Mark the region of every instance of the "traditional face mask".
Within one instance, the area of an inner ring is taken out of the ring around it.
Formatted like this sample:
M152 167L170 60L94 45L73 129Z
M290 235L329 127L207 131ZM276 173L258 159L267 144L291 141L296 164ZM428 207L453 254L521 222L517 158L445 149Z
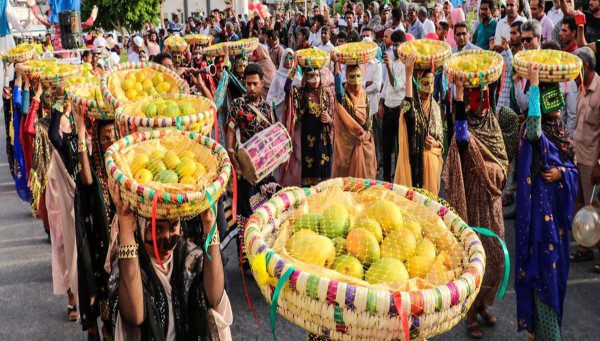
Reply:
M320 76L318 71L312 71L306 73L307 81L308 85L312 88L315 88L319 86L320 80Z
M429 94L433 93L434 89L434 78L433 74L429 73L424 76L418 79L418 82L421 88L421 91L426 93Z
M490 108L489 95L489 89L486 88L483 92L483 97L482 94L482 90L478 89L474 89L468 90L469 100L469 109L477 113L480 109L480 113Z
M236 61L235 71L239 74L242 75L245 69L248 64L248 62L247 58L238 58Z
M357 85L362 85L362 73L360 69L361 68L355 68L347 73L346 77L347 81L348 84Z
M564 98L561 92L558 83L556 85L546 90L541 92L541 110L544 115L548 114L564 107L565 103Z

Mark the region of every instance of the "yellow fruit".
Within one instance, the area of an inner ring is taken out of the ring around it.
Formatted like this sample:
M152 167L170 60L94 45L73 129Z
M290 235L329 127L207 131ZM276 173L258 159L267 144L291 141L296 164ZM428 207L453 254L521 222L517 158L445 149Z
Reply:
M178 154L179 158L182 159L185 157L190 158L188 159L194 160L196 156L191 150L184 150Z
M144 92L143 84L140 82L136 82L134 88L138 94L140 94Z
M154 149L150 154L149 158L152 159L156 160L160 160L164 157L165 153L166 152L160 149Z
M405 265L411 278L417 277L420 278L425 278L428 273L433 261L423 256L419 256L415 255L407 260Z
M386 283L401 283L406 282L409 278L408 273L402 261L394 258L383 258L374 262L369 268L365 274L365 280L371 284Z
M130 165L131 170L133 174L137 173L138 170L144 168L147 163L148 163L149 159L148 155L144 153L138 153L134 158L133 162Z
M133 89L136 83L134 78L128 78L126 77L123 83L123 87L122 85L123 91L127 91L128 90Z
M165 154L162 160L164 162L168 169L175 169L175 168L180 162L180 160L176 153L172 150L168 150Z
M191 185L196 184L196 180L193 177L189 176L184 176L180 179L179 183L184 184L186 184Z
M362 279L364 275L364 270L362 265L360 261L355 257L351 255L341 254L335 260L331 268L336 271L342 274Z
M379 224L374 219L370 218L363 217L356 221L356 222L353 227L356 228L361 228L366 230L372 233L376 239L378 243L382 241L383 236L382 235L382 230Z
M206 174L206 170L204 166L201 163L197 162L196 163L196 171L193 176L196 180L197 180L202 177Z
M423 238L418 243L415 250L415 256L421 256L426 258L432 262L435 260L436 256L436 248L434 244L429 239Z
M319 235L315 232L310 230L302 229L290 237L286 244L286 248L292 257L305 263L325 267L330 267L335 260L336 252L334 244L329 238Z
M163 82L157 85L156 84L156 89L159 94L168 94L171 89L171 84L167 82Z
M187 176L191 176L195 173L196 169L196 165L193 159L192 159L185 157L180 160L180 161L175 170L180 178Z
M386 235L395 229L399 228L403 226L403 216L398 206L392 202L388 200L383 199L376 202L368 208L366 212L366 216L378 222L381 227L383 231L384 235Z
M448 271L447 266L443 265L443 261L441 261L436 258L436 259L431 266L424 279L428 282L433 285L441 285L446 283L451 279L448 275Z
M418 241L423 238L422 229L420 224L416 221L412 219L407 219L404 223L403 227L408 229L412 232L415 237L416 240Z
M382 258L396 258L403 261L414 255L416 247L416 239L410 230L403 228L398 228L389 233L383 240L381 244L381 254Z
M147 169L143 168L138 170L135 174L134 179L140 184L144 184L149 182L153 180L153 176L152 172Z
M348 253L357 257L362 262L366 264L370 264L374 261L380 258L380 247L372 233L364 229L351 229L346 238L346 249Z

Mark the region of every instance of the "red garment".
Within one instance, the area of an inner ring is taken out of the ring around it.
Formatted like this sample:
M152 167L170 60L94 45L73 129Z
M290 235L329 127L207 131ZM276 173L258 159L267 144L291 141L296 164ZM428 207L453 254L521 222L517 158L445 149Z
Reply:
M21 121L21 133L19 138L21 143L23 152L26 170L27 177L30 178L30 173L32 162L34 141L35 137L35 120L39 106L39 102L35 99L31 101L31 102L28 114L26 119Z
M469 103L470 109L476 112L483 112L490 108L489 92L489 88L484 90L483 91L483 97L482 94L482 90L478 89L474 90L469 90Z
M303 49L310 48L310 43L309 45L308 41L305 41L304 43L296 45L295 51L297 51Z
M576 50L578 49L578 45L576 40L575 39L572 43L562 49L562 51L572 53Z

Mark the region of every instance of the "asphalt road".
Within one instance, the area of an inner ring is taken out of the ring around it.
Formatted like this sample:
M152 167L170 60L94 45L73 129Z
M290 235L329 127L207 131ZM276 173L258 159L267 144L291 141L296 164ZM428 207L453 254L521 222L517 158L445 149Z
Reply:
M0 340L83 340L85 336L78 324L67 321L66 307L67 301L66 296L55 296L52 292L50 245L40 221L32 217L27 204L18 199L6 160L4 120L2 116L0 139ZM595 275L591 269L593 262L572 264L568 291L565 303L563 334L565 340L597 340L597 329L600 324L600 275ZM226 254L231 259L226 267L229 283L228 292L234 311L233 336L234 340L269 340L273 338L269 326L269 309L252 278L247 277L248 291L262 326L258 326L253 319L246 301L239 269L235 265L235 247L232 243ZM485 336L492 340L528 339L525 333L517 334L515 295L512 286L512 277L504 300L498 300L491 311L500 319L495 329L484 329ZM278 315L276 332L279 340L302 340L306 338L305 332ZM434 339L444 340L467 339L465 324L461 322L457 327ZM513 221L506 221L507 243L512 255L514 247Z

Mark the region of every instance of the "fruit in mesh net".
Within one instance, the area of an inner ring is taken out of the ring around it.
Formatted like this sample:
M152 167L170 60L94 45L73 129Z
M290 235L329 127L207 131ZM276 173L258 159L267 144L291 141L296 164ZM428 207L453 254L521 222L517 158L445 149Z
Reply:
M452 279L448 272L448 268L444 265L445 257L443 253L440 253L436 258L426 275L424 279L428 282L433 285L440 285L446 283Z
M432 262L435 260L436 256L436 250L437 252L435 245L429 239L423 238L418 243L415 250L415 256L419 256L427 258L428 260Z
M303 49L296 52L297 54L306 59L310 59L312 64L313 63L317 64L316 63L317 60L320 60L329 56L330 55L326 52L316 48L306 48L308 49Z
M326 208L321 216L320 224L319 228L319 232L325 236L331 238L333 238L341 236L345 236L348 232L350 225L350 216L348 210L343 206L338 204L334 204Z
M317 214L314 214L308 213L299 217L296 221L294 225L294 232L296 232L302 229L306 229L311 230L317 232L319 231L319 227L321 216Z
M148 162L145 167L152 172L153 175L156 175L161 172L167 169L166 165L160 160L158 159L151 158Z
M438 54L446 49L443 45L434 43L431 41L425 39L423 40L415 40L405 43L401 45L401 50L406 53L414 54L419 55L430 56Z
M359 260L355 257L351 255L345 254L340 254L335 260L331 268L336 271L343 274L361 279L364 277L364 271L363 266Z
M164 41L165 45L170 46L176 46L178 47L187 45L187 43L183 37L176 35L172 35Z
M135 174L134 178L138 183L143 184L150 182L153 178L153 174L150 170L143 168L138 170Z
M382 241L383 237L383 232L378 222L371 218L363 217L358 219L355 223L353 227L356 228L361 228L371 232L376 239L378 243Z
M143 110L144 115L148 118L153 118L158 116L158 110L157 106L153 103L149 103L149 104L144 105Z
M178 92L180 89L172 87L170 83L166 79L166 77L171 77L165 75L160 71L153 70L149 68L143 68L131 70L121 71L124 75L120 81L113 81L122 92L122 93L113 88L114 95L120 100L125 101L133 101L150 96L153 96L159 94L165 94Z
M421 226L416 220L412 219L407 219L404 223L403 227L410 230L413 234L415 238L417 241L423 238L422 230Z
M23 53L31 50L36 48L31 44L27 43L23 43L16 46L9 50L5 53L7 55L11 55Z
M286 248L290 255L296 259L305 263L323 267L330 267L336 258L336 251L333 242L328 238L310 230L302 229L292 235L286 244Z
M155 176L155 180L160 182L163 183L178 183L179 179L177 173L171 169L167 169L160 172Z
M403 262L395 258L381 258L373 263L365 273L365 280L371 284L386 283L398 283L405 282L409 279L409 275Z
M381 253L379 245L374 235L370 232L364 229L357 229L351 229L346 238L346 249L348 253L357 257L362 262L368 265L381 257Z
M181 161L176 152L172 150L168 150L165 154L162 160L166 166L166 167L170 169L174 169Z
M485 71L492 67L494 59L491 55L483 53L477 54L465 54L451 57L447 65L447 67L454 70L463 72L470 73Z
M384 258L396 258L403 261L414 255L416 247L416 240L413 234L410 230L403 228L398 228L391 231L383 240L381 244L381 256Z
M413 278L415 277L422 278L426 277L433 261L424 256L415 255L411 257L406 261L405 265L410 277Z
M550 50L538 50L534 51L527 51L527 53L520 53L519 58L527 62L533 62L542 64L547 65L558 65L563 64L566 62L570 62L572 61L568 58L568 54L560 51Z
M138 170L145 167L145 166L149 161L149 157L147 154L143 153L138 153L140 154L136 154L134 158L132 163L130 164L130 168L133 174L137 173Z
M196 164L193 159L187 157L183 157L180 162L175 168L176 173L178 174L179 178L182 178L186 176L192 176L196 171Z
M403 226L403 217L402 213L397 205L392 202L388 200L383 199L376 202L367 209L366 214L367 217L373 219L378 222L382 229L384 235L388 234L393 230L399 228Z
M332 240L334 244L336 251L337 254L341 254L346 253L346 239L342 237L336 237L332 239Z

